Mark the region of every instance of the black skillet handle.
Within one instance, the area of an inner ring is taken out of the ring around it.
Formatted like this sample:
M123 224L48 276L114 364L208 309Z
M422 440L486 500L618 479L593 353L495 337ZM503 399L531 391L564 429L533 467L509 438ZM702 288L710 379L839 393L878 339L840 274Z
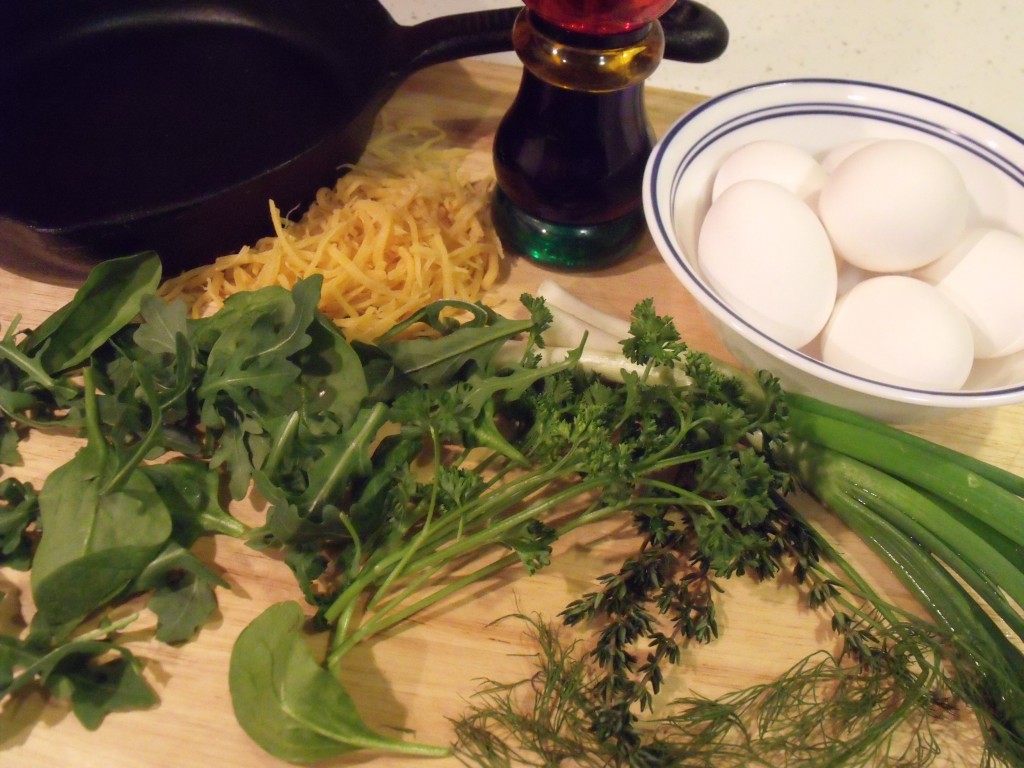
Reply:
M399 27L404 51L411 56L404 67L410 71L426 66L468 56L508 51L512 49L511 30L517 15L523 9L521 5L515 7L450 15L432 19L410 27ZM678 0L660 19L665 35L665 59L695 63L708 62L720 56L727 46L728 30L722 19L705 5L689 0Z
M410 72L429 65L450 61L465 57L513 50L511 32L516 18L522 6L449 15L427 20L412 26L397 28L400 35L404 56L403 68Z
M727 47L729 35L727 27L719 15L702 4L688 0L677 0L673 7L663 14L660 19L665 35L665 59L691 63L706 63L719 57Z

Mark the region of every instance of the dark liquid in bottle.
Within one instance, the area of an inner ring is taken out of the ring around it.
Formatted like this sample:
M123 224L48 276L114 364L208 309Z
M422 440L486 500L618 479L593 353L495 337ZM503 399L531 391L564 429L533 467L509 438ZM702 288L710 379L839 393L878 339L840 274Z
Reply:
M637 208L646 161L655 140L644 110L643 84L608 93L579 92L552 87L525 70L519 93L496 133L494 152L496 174L499 186L514 204L532 216L560 224L583 225L595 224L623 217Z

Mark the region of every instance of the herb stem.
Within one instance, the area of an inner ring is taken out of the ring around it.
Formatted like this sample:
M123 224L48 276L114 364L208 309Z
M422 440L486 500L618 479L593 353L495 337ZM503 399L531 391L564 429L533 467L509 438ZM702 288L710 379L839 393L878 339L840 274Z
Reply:
M590 477L545 497L535 504L495 522L483 529L475 532L448 546L437 550L417 561L416 568L429 567L447 562L474 551L499 539L504 534L574 499L600 487L604 484L604 478ZM542 487L558 477L538 483L537 487ZM523 499L532 491L518 495Z
M515 562L517 557L513 554L502 557L493 562L459 578L442 587L416 602L383 615L378 614L368 620L333 647L328 658L328 665L336 665L344 655L356 645L369 637L379 633L470 585L494 573L501 571Z
M501 535L536 517L557 505L600 486L599 479L590 478L561 491L535 506L520 511L467 536L463 536L447 546L441 546L445 540L439 535L461 521L464 509L449 514L435 526L436 530L421 543L421 547L431 552L410 566L418 570L438 566L500 539ZM472 502L473 518L486 518L501 510L508 509L562 476L562 471L546 471L523 477L506 484L485 498L478 498ZM364 590L405 558L404 548L396 552L385 552L380 559L366 566L359 577L346 586L324 613L325 620L333 624L349 604L357 600Z
M88 444L97 446L97 450L106 451L108 446L100 424L99 409L95 381L95 373L91 365L83 368L83 393L85 417L84 424Z
M133 472L139 467L158 440L162 430L161 407L151 376L140 364L136 363L133 367L144 395L147 406L150 412L150 424L142 438L135 446L130 456L122 463L117 472L113 474L104 486L101 493L110 493L118 488L131 477ZM94 432L89 432L90 440L94 439ZM105 439L100 435L99 439L106 445Z
M518 555L510 553L452 581L411 604L400 607L402 600L442 568L443 564L435 564L433 572L427 572L425 567L417 564L417 570L424 568L426 575L418 578L399 595L391 600L353 632L333 646L328 658L328 664L336 665L344 655L356 645L370 637L384 631L470 585L513 565L518 561ZM575 517L557 529L558 538L574 530L590 525L619 513L630 505L625 502L596 509ZM537 506L538 512L547 507L546 503Z
M340 458L335 463L328 477L323 480L317 492L309 502L308 508L314 512L319 511L333 493L337 484L346 477L352 463L356 461L360 451L377 433L386 420L388 409L385 403L377 402L370 408L361 412L360 419L355 426L355 433L349 436L349 441Z
M296 434L301 420L301 412L295 409L286 417L284 425L271 447L263 464L262 471L269 476L274 473L291 445Z
M428 536L437 507L439 490L438 484L434 482L431 486L427 511L420 529L409 544L402 547L400 559L396 563L370 598L367 604L366 611L373 610L379 601L388 591L391 584L400 577ZM436 429L431 428L430 433L433 448L432 452L435 476L440 470L442 447Z

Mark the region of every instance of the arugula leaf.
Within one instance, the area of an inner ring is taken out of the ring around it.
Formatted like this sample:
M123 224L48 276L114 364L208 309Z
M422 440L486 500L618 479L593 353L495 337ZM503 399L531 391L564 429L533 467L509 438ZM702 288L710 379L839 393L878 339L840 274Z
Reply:
M304 398L307 416L320 410L331 416L336 424L346 429L353 423L360 408L369 394L368 385L359 356L334 324L318 313L307 328L310 343L290 358L299 366L302 373L301 387L306 394Z
M362 541L373 540L382 529L393 529L394 518L390 511L395 507L402 508L409 495L409 487L415 485L410 467L422 452L422 443L397 435L389 435L380 442L372 456L372 468L366 477L359 484L357 496L348 507L348 515Z
M307 347L311 340L307 332L316 314L323 276L316 276L298 282L291 291L283 289L231 296L231 307L225 302L225 313L215 315L216 321L210 323L219 333L209 350L205 373L197 395L208 404L217 393L227 395L243 409L250 405L250 396L254 391L271 397L278 396L297 379L300 369L287 358ZM246 301L236 301L242 296Z
M23 344L19 344L14 341L14 336L8 328L8 332L0 343L0 362L5 363L0 369L5 386L0 389L0 410L11 416L36 408L39 401L32 389L41 389L65 400L72 398L75 393L74 388L63 383L52 375L41 357L41 353L34 355L25 349Z
M14 478L7 478L0 482L0 565L22 570L28 569L31 561L31 542L26 534L29 527L37 520L39 512L38 497L33 487Z
M186 572L175 581L159 588L149 599L148 606L158 617L156 639L168 644L177 644L191 640L217 609L217 601L214 590L210 582L192 572Z
M158 696L142 675L140 664L136 656L122 652L116 657L107 661L80 666L67 672L59 668L55 673L66 680L72 689L71 698L72 710L83 726L90 730L99 728L106 716L113 712L149 709L159 703Z
M140 348L152 354L161 354L176 355L179 336L189 337L189 327L186 305L181 301L167 302L154 295L142 296L140 307L142 321L133 334L133 341Z
M309 472L309 485L298 501L301 505L316 514L325 503L355 475L364 476L369 472L372 445L387 417L387 409L380 403L360 411L352 426L341 434L339 439L332 442L331 449L312 465Z
M235 537L245 535L247 527L226 512L219 500L220 486L220 476L209 468L208 464L200 460L183 458L158 464L147 465L140 468L142 472L149 480L171 514L174 538L183 547L188 548L201 536L208 533L219 533Z
M509 320L484 307L452 301L434 303L399 326L383 340L376 345L389 356L400 371L420 385L437 386L451 381L472 362L477 367L485 366L499 348L515 335L529 331L534 328L532 320ZM419 338L391 341L391 336L415 322L425 322L437 330L443 331L444 335L438 338ZM472 311L472 319L460 324L452 319L442 319L441 313L449 307Z
M325 451L308 465L306 472L306 480L295 494L276 484L264 473L257 473L257 485L272 505L267 517L266 531L258 531L257 536L269 531L281 543L292 543L307 540L313 536L323 536L330 531L347 531L337 520L330 520L326 513L332 498L342 494L354 477L364 477L370 474L372 466L372 447L388 415L387 407L379 403L360 411L352 426L327 445Z
M270 546L303 548L325 546L333 542L348 539L349 530L343 523L340 511L334 505L327 505L315 516L294 502L284 489L274 484L261 472L254 476L256 490L263 496L269 506L265 525L250 532L250 544L255 547Z
M288 601L271 606L242 631L233 647L230 664L229 682L235 714L245 732L271 755L290 762L305 763L328 759L359 749L384 749L392 752L441 757L448 753L447 749L415 744L384 736L369 728L360 718L353 700L337 679L315 661L301 633L304 617L299 604Z
M102 656L114 648L110 642L91 637L64 643L56 647L38 647L31 642L8 636L0 636L0 695L9 695L14 694L37 681L48 685L52 673L68 659L78 659Z
M14 466L22 463L22 458L18 448L20 438L15 429L11 426L10 422L5 419L0 424L0 465ZM6 410L0 404L0 411Z
M82 724L90 730L96 729L110 712L144 709L154 706L158 701L156 694L142 676L139 662L131 651L100 637L133 621L135 617L129 617L113 627L108 627L53 647L39 647L30 640L24 641L0 634L0 700L7 696L12 696L35 684L41 685L59 698L70 699L73 711Z
M237 500L244 498L250 489L255 467L261 463L257 455L259 451L257 426L252 420L243 419L223 425L210 458L209 466L216 471L225 467L228 474L228 487L231 498Z
M328 328L317 310L322 277L303 280L291 291L277 288L232 296L219 313L192 324L190 337L203 368L196 393L201 420L212 447L211 468L228 468L232 498L241 498L248 490L254 473L269 456L275 461L295 450L302 452L307 436L314 445L331 436L353 419L367 387L358 358L340 334ZM299 435L290 428L301 424L305 431Z
M190 641L217 609L215 587L229 588L229 584L195 555L176 541L170 541L164 549L151 561L130 586L129 592L154 591L146 605L158 618L156 638L170 645Z

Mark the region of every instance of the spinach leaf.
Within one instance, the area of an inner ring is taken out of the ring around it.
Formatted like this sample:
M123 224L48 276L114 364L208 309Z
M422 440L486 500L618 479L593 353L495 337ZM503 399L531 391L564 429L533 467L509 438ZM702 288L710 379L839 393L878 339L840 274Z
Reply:
M152 483L140 472L130 472L117 490L106 490L107 481L119 467L109 454L89 444L66 464L54 470L47 478L39 494L40 516L43 532L33 563L31 578L32 591L38 611L52 624L60 624L83 617L120 593L148 564L163 547L172 533L171 516Z
M379 734L367 726L358 714L354 701L337 679L315 661L301 633L304 616L298 603L288 601L271 606L252 622L239 636L232 651L229 674L229 684L236 718L247 734L271 755L290 762L307 763L326 759L360 749L384 749L394 752L430 756L442 756L448 753L446 749L410 743Z
M139 383L153 412L153 426L125 459L109 444L101 428L92 368L84 369L84 394L88 442L70 461L54 470L47 478L39 494L40 520L43 533L33 563L30 582L37 609L37 617L52 627L79 620L120 593L144 568L169 540L172 530L171 514L150 479L137 468L159 428L159 408L149 379L140 372Z
M134 255L105 261L95 267L69 303L48 318L29 334L23 346L26 353L37 355L46 372L53 373L63 371L82 363L117 331L133 320L139 313L142 297L153 293L159 283L162 270L160 260L154 252L145 252Z

